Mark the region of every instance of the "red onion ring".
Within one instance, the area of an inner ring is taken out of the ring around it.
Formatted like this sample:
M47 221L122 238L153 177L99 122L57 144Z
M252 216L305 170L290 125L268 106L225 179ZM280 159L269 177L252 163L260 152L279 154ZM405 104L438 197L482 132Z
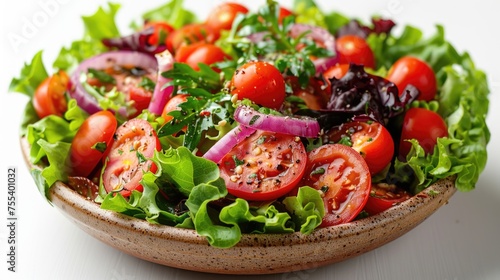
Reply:
M172 69L174 61L172 54L167 50L162 52L155 55L157 61L158 67L158 73L156 85L153 93L151 101L149 105L148 110L154 114L161 115L162 112L166 104L171 97L174 87L172 86L166 86L171 80L164 77L162 74L164 72Z
M243 125L239 125L234 128L225 135L210 148L203 156L203 158L210 160L216 163L220 162L220 161L232 148L245 139L254 133L257 130Z
M248 106L239 106L235 111L234 116L235 120L239 122L240 124L251 128L298 136L303 137L313 138L317 137L320 132L320 125L316 119L308 117L302 117L280 116L264 114L259 112Z
M105 69L114 65L139 67L145 69L157 69L157 63L152 56L144 53L133 51L110 51L95 56L83 61L71 75L71 83L74 87L70 92L70 96L76 100L78 105L84 110L90 114L103 110L98 103L98 101L85 90L80 80L81 74L87 72L89 68L101 69ZM118 111L123 114L124 109Z

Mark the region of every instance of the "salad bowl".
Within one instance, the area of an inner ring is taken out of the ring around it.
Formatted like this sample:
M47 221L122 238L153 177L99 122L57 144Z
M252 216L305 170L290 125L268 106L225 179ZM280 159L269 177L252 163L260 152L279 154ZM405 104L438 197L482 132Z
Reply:
M141 259L166 266L201 272L225 274L272 274L311 269L349 259L375 249L396 239L417 226L441 207L446 204L455 192L454 176L438 181L413 197L376 215L335 226L320 228L308 235L297 232L289 234L243 234L239 243L230 248L218 248L210 246L206 238L197 234L195 230L152 224L146 221L103 209L96 203L62 182L57 182L50 188L48 196L53 205L81 229L95 238L116 249ZM21 138L21 144L24 157L29 168L37 168L28 160L29 146L25 138Z

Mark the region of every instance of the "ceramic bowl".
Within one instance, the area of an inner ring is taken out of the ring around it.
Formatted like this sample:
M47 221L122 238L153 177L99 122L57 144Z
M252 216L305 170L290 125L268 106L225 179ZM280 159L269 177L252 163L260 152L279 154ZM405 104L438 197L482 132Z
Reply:
M383 245L399 237L415 227L446 203L456 190L452 177L439 181L408 200L377 215L340 225L318 229L308 236L300 233L286 234L244 234L238 244L231 248L223 249L211 247L204 237L199 236L194 230L151 224L145 221L110 211L101 209L99 205L81 195L62 182L57 182L50 189L49 196L52 204L83 230L92 236L117 249L138 258L167 266L202 272L229 274L270 274L310 269L345 260L365 253ZM22 141L22 149L26 160L29 151L26 141ZM28 162L28 168L35 168Z

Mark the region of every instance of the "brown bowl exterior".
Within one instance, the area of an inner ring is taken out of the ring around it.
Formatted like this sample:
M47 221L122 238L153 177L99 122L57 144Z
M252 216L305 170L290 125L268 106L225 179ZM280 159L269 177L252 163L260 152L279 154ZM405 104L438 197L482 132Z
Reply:
M244 234L238 244L232 248L222 249L210 246L204 237L198 235L195 230L177 228L168 226L151 224L145 221L107 210L101 209L99 205L79 194L62 182L57 182L50 188L49 197L52 203L56 207L83 230L92 236L119 250L144 260L172 267L203 272L227 274L268 274L310 269L345 260L372 250L394 240L415 227L446 203L456 190L453 177L439 181L412 198L377 215L340 225L318 229L309 235L299 233L287 234ZM23 153L27 156L27 146L23 143ZM29 167L34 167L28 163Z

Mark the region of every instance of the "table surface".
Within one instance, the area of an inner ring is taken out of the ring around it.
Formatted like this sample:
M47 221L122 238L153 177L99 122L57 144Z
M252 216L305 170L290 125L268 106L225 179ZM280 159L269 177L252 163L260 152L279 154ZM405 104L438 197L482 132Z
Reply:
M433 34L436 23L445 26L446 36L460 51L469 51L477 66L488 74L490 89L490 112L487 119L491 132L488 164L474 190L467 193L457 192L447 204L413 230L393 242L360 256L335 264L305 271L263 276L239 276L244 279L500 279L500 188L496 171L500 165L500 147L495 145L500 139L500 108L500 55L500 42L498 36L500 1L484 1L476 5L469 1L407 1L403 0L361 1L316 1L327 11L335 9L348 15L366 20L373 14L391 16L399 25L411 24L422 28L427 36ZM233 279L233 276L205 274L166 267L144 261L125 254L106 245L86 234L48 203L38 192L23 161L18 141L19 127L27 97L19 94L6 93L11 77L18 74L22 66L39 50L44 50L43 57L47 66L55 57L60 47L65 46L82 35L81 15L92 14L99 5L105 5L106 1L29 0L25 1L3 1L0 8L1 34L0 43L1 69L0 76L2 125L1 166L1 182L7 182L7 167L18 168L17 206L17 273L7 272L7 226L0 226L1 279ZM136 1L126 0L117 15L121 33L128 31L128 23L142 12L165 1L142 1L140 6ZM185 5L201 15L220 1L185 1ZM1 205L0 216L6 217L6 188L0 188ZM253 7L263 4L265 0L258 0L246 5ZM283 1L284 6L289 5L292 1Z

